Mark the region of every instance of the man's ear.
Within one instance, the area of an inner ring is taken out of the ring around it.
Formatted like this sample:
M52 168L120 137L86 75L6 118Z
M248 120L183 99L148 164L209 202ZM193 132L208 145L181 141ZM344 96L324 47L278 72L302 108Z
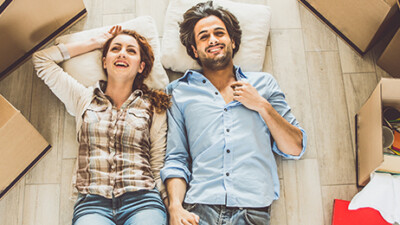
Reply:
M142 73L145 67L145 63L143 60L140 64L138 71L138 73Z
M106 62L105 57L102 58L103 62L103 69L106 69Z
M232 40L232 48L235 49L236 45L235 46L235 42L236 41Z
M191 47L193 51L195 58L198 58L198 55L197 50L192 44Z

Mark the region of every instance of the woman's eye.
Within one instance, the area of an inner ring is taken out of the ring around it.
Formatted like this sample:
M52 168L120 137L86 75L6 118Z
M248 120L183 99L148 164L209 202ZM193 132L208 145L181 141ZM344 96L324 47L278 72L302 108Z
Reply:
M130 53L136 54L136 51L133 49L128 49L127 51Z
M116 47L113 47L112 46L111 51L116 51L120 48Z

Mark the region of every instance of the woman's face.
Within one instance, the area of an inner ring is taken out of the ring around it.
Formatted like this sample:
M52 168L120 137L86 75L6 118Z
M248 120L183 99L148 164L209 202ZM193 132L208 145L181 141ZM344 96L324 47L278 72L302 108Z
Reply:
M113 39L106 55L103 59L103 67L107 70L108 78L111 79L116 79L126 81L133 81L135 78L137 73L141 73L145 67L145 63L141 62L140 51L140 47L138 43L135 38L129 35L124 34L120 34Z

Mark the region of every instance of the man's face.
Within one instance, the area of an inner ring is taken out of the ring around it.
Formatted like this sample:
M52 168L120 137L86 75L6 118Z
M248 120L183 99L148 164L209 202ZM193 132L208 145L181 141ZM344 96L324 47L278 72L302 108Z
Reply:
M196 47L192 46L196 58L198 58L202 62L202 66L214 70L218 70L224 68L232 62L232 58L233 50L235 47L235 43L231 39L228 33L225 25L218 17L214 16L209 16L198 21L194 28Z

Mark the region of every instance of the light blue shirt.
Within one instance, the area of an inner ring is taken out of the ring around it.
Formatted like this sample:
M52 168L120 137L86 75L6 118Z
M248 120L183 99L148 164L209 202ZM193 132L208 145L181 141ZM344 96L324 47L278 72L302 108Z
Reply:
M243 73L239 67L235 67L237 80L246 80L255 87L261 96L268 100L277 112L285 118L288 122L301 129L303 136L303 148L299 156L288 155L278 149L270 134L270 130L258 112L249 109L236 100L226 104L220 93L206 77L202 75L200 71L188 70L183 77L167 85L167 92L172 95L172 106L168 111L168 125L167 148L165 165L161 172L161 177L164 181L169 178L184 178L189 185L184 202L189 203L212 204L224 205L231 207L263 207L268 206L275 200L279 198L279 180L276 163L273 152L290 159L298 159L305 153L306 139L306 133L299 125L285 100L285 96L275 80L270 74L262 72L249 72Z

